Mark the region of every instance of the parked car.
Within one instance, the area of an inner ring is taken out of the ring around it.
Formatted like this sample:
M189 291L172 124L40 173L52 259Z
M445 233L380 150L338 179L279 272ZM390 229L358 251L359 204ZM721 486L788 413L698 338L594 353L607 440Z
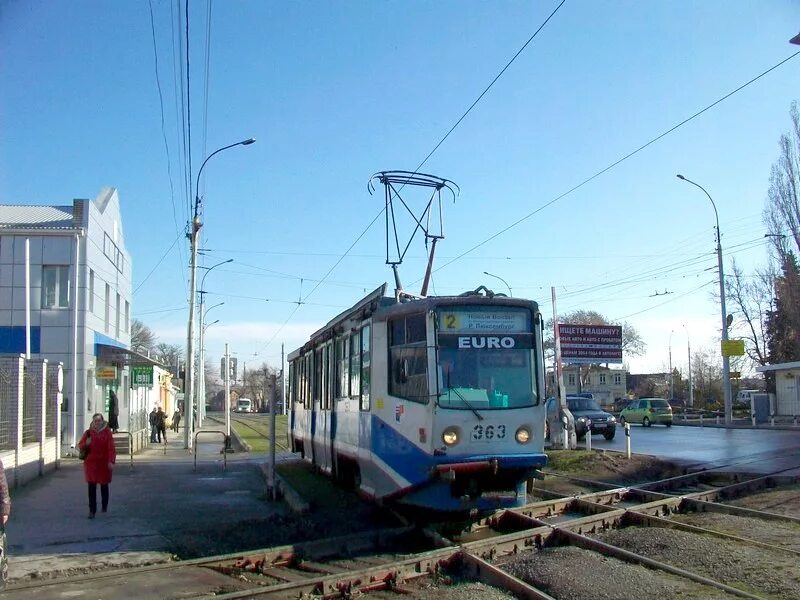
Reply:
M586 433L591 429L592 435L603 435L607 440L611 440L615 437L616 425L616 418L601 408L596 401L583 395L567 395L567 407L574 416L576 437L580 439L585 438ZM549 398L547 405L548 414L558 410L558 401L554 398Z
M624 424L625 422L634 423L640 423L647 428L653 424L663 424L668 427L671 427L673 422L673 414L672 409L667 400L660 398L641 398L630 403L626 408L621 411L619 421Z

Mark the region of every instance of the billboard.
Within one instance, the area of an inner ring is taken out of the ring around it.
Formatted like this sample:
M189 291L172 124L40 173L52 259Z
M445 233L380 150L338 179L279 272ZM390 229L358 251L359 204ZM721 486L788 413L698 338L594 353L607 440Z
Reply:
M566 363L622 363L622 327L611 325L594 325L558 324L562 361Z

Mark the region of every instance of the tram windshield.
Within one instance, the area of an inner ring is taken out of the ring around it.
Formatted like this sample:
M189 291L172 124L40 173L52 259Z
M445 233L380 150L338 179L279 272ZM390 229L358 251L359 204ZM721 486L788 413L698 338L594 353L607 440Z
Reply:
M530 332L530 311L510 307L486 310L483 306L455 311L441 310L438 334L438 404L443 407L476 411L491 409L519 408L539 404L534 383L533 348L533 336Z

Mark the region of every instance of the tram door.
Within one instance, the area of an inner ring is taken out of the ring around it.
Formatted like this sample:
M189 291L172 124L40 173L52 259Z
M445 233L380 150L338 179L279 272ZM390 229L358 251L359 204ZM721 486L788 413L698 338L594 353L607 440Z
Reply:
M315 465L314 446L313 442L315 430L315 415L316 411L312 395L312 355L309 353L302 358L301 391L304 409L303 414L303 443L305 456Z
M315 464L325 471L330 472L331 468L330 443L331 429L330 425L331 411L326 401L325 394L327 374L327 347L317 348L314 354L314 373L313 382L314 414L315 426L313 430L314 460Z

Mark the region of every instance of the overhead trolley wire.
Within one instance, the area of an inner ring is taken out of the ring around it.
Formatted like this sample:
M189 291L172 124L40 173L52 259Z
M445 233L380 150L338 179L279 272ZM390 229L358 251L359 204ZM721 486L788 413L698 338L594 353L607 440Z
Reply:
M170 252L177 242L183 235L183 233L179 231L177 236L169 247L161 257L155 265L147 275L139 284L134 290L133 292L134 296L138 290L139 290L155 271L161 263L166 257Z
M517 58L521 54L564 4L567 0L562 0L557 6L508 62L483 91L435 146L417 167L412 175L417 173L457 127L467 116ZM350 251L361 239L384 212L385 206L363 230L348 248L305 297L303 301L311 296L343 260L348 256ZM269 346L297 311L300 305L299 303L290 316L270 340L263 347Z
M160 80L159 71L158 49L157 45L154 14L152 0L148 0L154 56L155 81L156 81L159 100L161 128L166 155L167 163L167 171L170 189L170 198L175 229L180 238L181 233L181 229L179 225L175 200L175 191L172 173L171 162L171 156L166 131L164 104L163 92ZM178 259L182 269L182 262L179 254ZM151 271L142 283L144 283L153 271ZM170 249L175 245L174 241ZM161 263L162 258L156 266Z
M434 270L436 272L443 269L515 227L566 197L642 151L650 146L706 112L730 97L752 84L797 56L800 52L798 51L764 71L694 114L668 129L650 140L579 183L560 195L554 198L481 242L470 248L455 258Z

